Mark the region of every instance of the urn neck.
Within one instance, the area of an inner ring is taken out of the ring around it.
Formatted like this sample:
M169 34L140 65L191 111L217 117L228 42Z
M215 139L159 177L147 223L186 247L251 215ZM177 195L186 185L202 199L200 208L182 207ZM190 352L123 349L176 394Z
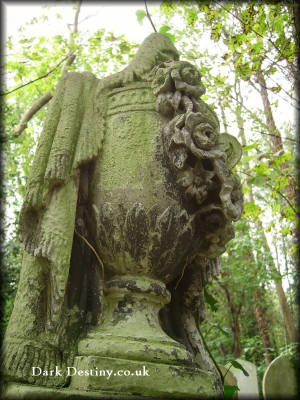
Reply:
M125 275L121 276L116 276L112 279L106 282L105 295L111 299L111 300L116 299L117 300L124 297L124 295L129 294L134 295L134 297L137 301L145 298L145 295L148 299L149 303L157 304L160 308L169 303L171 299L170 293L163 282L150 278L144 277L142 278L137 276L131 275Z

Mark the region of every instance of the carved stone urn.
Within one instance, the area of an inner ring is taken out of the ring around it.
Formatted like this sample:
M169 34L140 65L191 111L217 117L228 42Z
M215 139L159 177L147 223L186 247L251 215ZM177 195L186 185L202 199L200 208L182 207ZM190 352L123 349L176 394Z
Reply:
M116 369L137 369L138 365L146 365L150 375L155 375L147 379L147 384L143 391L153 393L153 385L159 390L157 394L168 393L164 379L171 378L178 367L177 381L182 385L182 372L186 368L192 373L192 356L185 346L170 337L162 328L159 318L159 312L171 299L171 294L165 285L179 278L197 240L194 236L193 218L180 206L180 194L167 179L169 171L165 164L162 133L167 120L156 111L156 99L150 82L136 82L114 89L109 93L105 136L102 152L96 162L90 185L91 204L89 225L96 249L101 258L104 267L103 312L98 326L92 329L78 345L78 368L86 369L96 362L99 368L105 360L110 359L110 365ZM85 379L87 390L99 388L99 382ZM71 387L82 388L83 379L76 378L71 380ZM159 385L158 374L165 377ZM123 385L131 385L130 380L124 381ZM188 393L185 388L181 388L182 393ZM149 381L153 382L149 387Z
M240 158L240 145L231 135L219 135L219 123L215 114L199 97L205 92L199 72L190 63L178 61L174 49L171 54L166 51L165 59L157 52L154 63L138 78L123 82L107 92L105 123L105 134L102 150L91 171L89 185L89 208L87 220L87 231L100 258L103 277L102 313L99 322L78 344L77 368L82 370L109 365L115 369L135 371L141 364L147 368L150 376L142 379L115 379L114 387L126 392L161 396L196 397L220 395L220 377L208 358L199 335L196 341L202 350L193 349L191 329L198 329L197 322L187 324L187 315L194 311L180 297L188 297L189 286L196 281L195 273L203 277L198 286L198 297L206 282L202 269L212 276L217 273L216 259L225 249L224 245L232 236L231 221L237 219L241 212L241 193L238 181L229 171ZM70 388L88 390L111 389L111 382L105 386L94 378L73 377ZM146 51L156 53L156 48L149 46ZM158 42L161 36L153 35ZM138 53L136 59L141 63Z
M64 388L47 390L60 396L73 396L99 398L190 398L219 397L222 393L222 383L218 368L210 358L204 345L200 331L200 325L204 318L203 288L220 272L219 256L225 251L225 245L233 236L232 222L240 217L243 203L240 182L231 171L241 157L241 148L237 140L229 134L220 134L218 118L213 110L200 98L205 92L198 69L186 61L179 61L178 52L170 40L162 34L156 33L147 37L129 66L119 73L85 86L87 91L77 101L90 104L87 112L83 105L73 125L79 131L72 162L72 179L69 190L74 194L74 235L69 275L58 265L53 280L57 279L57 299L61 299L61 315L58 306L50 308L49 330L63 332L57 341L68 347L67 337L72 345L71 373L64 382ZM54 190L49 204L54 214L59 176L50 187ZM88 282L78 279L76 286L70 277L75 272L76 277L89 275ZM72 295L77 311L71 314L71 302L67 298ZM80 300L76 301L77 286L81 288ZM95 82L95 78L83 76L84 81ZM110 376L103 376L99 371L111 371ZM50 379L39 384L51 387ZM63 133L61 142L66 143L67 133ZM58 285L66 278L68 286ZM32 254L39 254L32 244ZM91 324L91 314L98 315ZM66 215L71 211L64 205ZM84 256L89 249L91 257Z

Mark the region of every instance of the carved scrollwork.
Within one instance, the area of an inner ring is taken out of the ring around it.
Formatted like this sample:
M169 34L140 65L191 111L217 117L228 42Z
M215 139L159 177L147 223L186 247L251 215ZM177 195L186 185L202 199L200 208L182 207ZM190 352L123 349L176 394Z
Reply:
M164 152L170 167L176 177L176 181L183 194L183 200L190 205L194 204L193 213L199 221L201 234L201 255L214 258L225 250L224 244L233 237L233 230L231 223L239 218L242 212L243 204L243 197L239 180L231 171L241 157L241 147L238 141L232 136L228 134L220 134L219 122L215 112L199 97L205 93L205 89L201 81L201 76L197 69L188 62L178 61L163 63L153 69L152 74L152 82L153 92L157 96L156 105L157 111L169 120L166 124L163 133Z

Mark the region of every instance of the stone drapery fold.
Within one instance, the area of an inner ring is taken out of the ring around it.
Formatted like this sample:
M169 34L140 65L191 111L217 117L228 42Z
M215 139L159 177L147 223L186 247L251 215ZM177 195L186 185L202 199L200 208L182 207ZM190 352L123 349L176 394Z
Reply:
M72 365L76 334L76 329L67 329L68 324L76 327L80 321L78 309L66 310L66 293L70 267L81 166L95 158L100 151L104 134L104 116L105 110L101 108L101 100L96 102L96 92L99 81L93 74L71 72L64 75L59 82L49 108L42 132L40 136L27 185L24 201L20 214L21 240L25 249L23 259L19 285L11 318L6 333L3 345L2 364L2 371L4 375L16 380L50 386L63 386L66 382L65 374L56 377L32 376L32 366L38 366L43 369L48 370L56 366L64 371L67 365Z

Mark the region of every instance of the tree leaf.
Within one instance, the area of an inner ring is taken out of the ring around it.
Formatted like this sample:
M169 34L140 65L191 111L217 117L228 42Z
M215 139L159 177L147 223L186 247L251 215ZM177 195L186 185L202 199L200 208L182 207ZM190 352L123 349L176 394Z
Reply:
M163 25L159 30L159 32L163 34L169 38L172 42L175 42L175 35L174 35L168 32L172 29L167 25Z
M210 307L213 312L217 311L218 309L219 308L217 306L218 302L212 295L208 293L206 289L204 289L204 296L205 300Z
M242 370L242 372L243 372L245 376L249 376L249 374L240 363L235 360L234 360L230 361L230 362L234 368Z
M172 29L168 26L167 25L163 25L159 30L160 33L165 34L170 30Z
M143 20L146 16L147 15L145 11L143 10L137 10L136 13L136 15L138 23L142 25L143 21Z

